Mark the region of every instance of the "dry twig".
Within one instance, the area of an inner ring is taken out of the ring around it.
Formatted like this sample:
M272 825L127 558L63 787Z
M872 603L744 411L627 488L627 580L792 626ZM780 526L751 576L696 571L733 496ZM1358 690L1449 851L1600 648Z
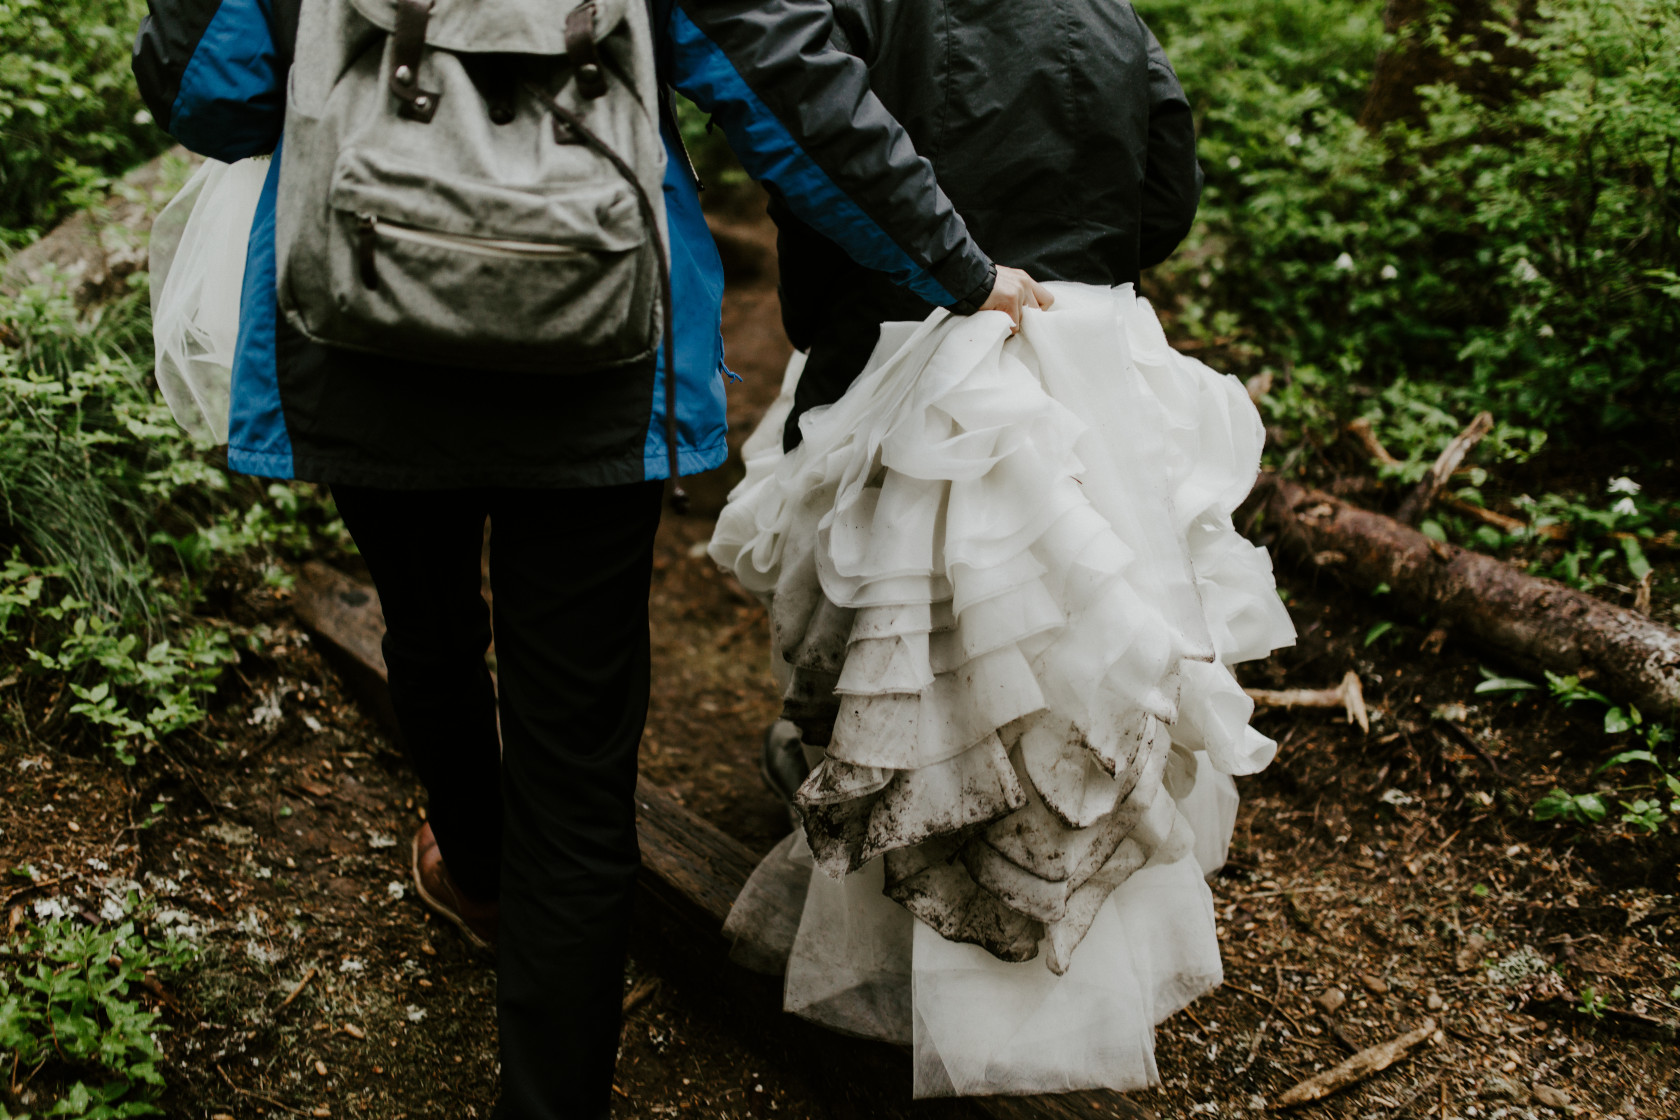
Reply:
M309 1116L313 1114L288 1105L267 1096L242 1088L235 1083L219 1064L215 1068L233 1091L239 1094L259 1101L292 1114L302 1116Z
M308 984L312 982L318 974L319 970L315 967L311 967L301 980L297 983L277 1008L274 1014L277 1018L290 1004L294 1002Z
M1364 418L1359 418L1346 425L1346 431L1358 442L1369 458L1386 467L1397 467L1402 465L1401 461L1395 458L1378 439L1369 420Z
M622 1016L627 1019L633 1012L649 1000L658 990L660 986L660 980L656 977L647 977L636 983L623 999L622 1008Z
M1357 674L1350 670L1345 675L1341 683L1336 688L1317 690L1296 689L1284 690L1269 690L1249 689L1244 691L1258 706L1290 709L1297 708L1342 708L1346 713L1348 722L1358 724L1366 734L1370 728L1368 712L1364 700L1362 687Z
M1416 525L1469 453L1492 430L1494 419L1490 412L1483 411L1477 415L1465 429L1450 442L1414 490L1402 503L1394 518L1405 525Z
M1361 1051L1335 1066L1297 1084L1271 1103L1270 1108L1275 1111L1322 1099L1342 1089L1366 1079L1390 1067L1435 1033L1437 1028L1434 1019L1426 1019L1420 1028Z

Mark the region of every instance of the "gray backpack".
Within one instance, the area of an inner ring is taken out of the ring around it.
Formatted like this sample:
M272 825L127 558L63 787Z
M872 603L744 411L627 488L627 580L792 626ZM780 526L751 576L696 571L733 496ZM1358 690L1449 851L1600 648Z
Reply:
M319 343L430 363L555 375L587 373L648 361L671 325L662 185L665 158L646 0L304 0L289 87L278 196L276 244L280 307L295 328Z

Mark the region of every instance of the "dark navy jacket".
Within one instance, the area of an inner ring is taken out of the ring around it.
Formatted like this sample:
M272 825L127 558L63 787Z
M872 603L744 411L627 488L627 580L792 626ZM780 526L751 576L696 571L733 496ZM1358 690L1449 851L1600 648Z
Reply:
M664 353L648 369L581 379L419 365L326 348L300 337L277 312L273 234L279 160L275 160L252 228L243 296L228 457L232 468L257 475L389 487L609 485L665 477ZM904 131L870 91L863 61L834 47L830 0L651 0L662 73L668 82L716 118L746 167L779 201L871 269L882 270L931 303L969 312L989 295L995 274ZM282 140L286 80L300 0L153 0L135 46L134 71L156 121L190 149L226 161L276 150ZM665 195L672 238L680 472L689 474L718 466L726 456L723 352L719 335L722 269L699 207L697 184L670 125Z
M830 0L836 21L835 46L865 61L872 90L903 125L983 250L1001 264L1023 268L1036 278L1113 286L1138 280L1142 269L1164 260L1191 228L1202 185L1190 108L1166 54L1127 0L1035 0L1029 5L979 0ZM864 365L884 320L922 320L938 303L858 264L798 208L777 204L784 323L796 347L810 351L783 443L797 443L799 417L806 409L837 400Z

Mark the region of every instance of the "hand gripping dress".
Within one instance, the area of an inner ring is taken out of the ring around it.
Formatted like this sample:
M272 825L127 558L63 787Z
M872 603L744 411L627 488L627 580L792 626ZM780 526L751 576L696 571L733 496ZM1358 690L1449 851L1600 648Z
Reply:
M1131 289L1055 283L1053 309L1027 312L1019 335L999 312L886 325L869 366L839 402L801 418L802 444L784 456L780 436L803 357L795 355L779 400L744 447L747 473L718 521L710 555L769 605L785 716L799 725L815 767L796 797L804 827L769 854L739 898L729 924L740 959L786 970L786 1009L841 1031L913 1045L916 1096L1139 1088L1157 1083L1152 1028L1223 979L1207 876L1224 861L1238 801L1232 777L1262 770L1277 747L1247 724L1253 709L1229 667L1293 643L1294 629L1276 591L1268 555L1235 532L1231 516L1257 479L1264 428L1241 383L1171 349L1149 304Z

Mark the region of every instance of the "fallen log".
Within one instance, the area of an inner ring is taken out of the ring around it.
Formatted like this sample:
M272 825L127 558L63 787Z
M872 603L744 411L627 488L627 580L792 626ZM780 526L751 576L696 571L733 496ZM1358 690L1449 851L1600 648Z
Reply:
M759 859L749 849L679 804L668 791L642 777L636 786L637 825L643 863L640 885L644 893L677 914L688 927L727 948L722 932L723 921ZM376 591L318 561L305 564L294 587L294 613L321 641L363 698L393 733L395 728L386 687L386 669L380 646L385 626ZM1123 1120L1157 1120L1153 1113L1116 1092L1092 1091L1045 1097L992 1097L971 1099L977 1111L996 1120L1088 1120L1092 1117L1117 1117Z
M1610 604L1551 580L1530 576L1502 561L1428 538L1388 517L1353 507L1337 498L1264 473L1250 500L1250 508L1259 510L1280 554L1366 591L1385 585L1400 609L1422 614L1485 650L1527 670L1592 675L1599 691L1666 718L1680 718L1680 632L1631 610Z

